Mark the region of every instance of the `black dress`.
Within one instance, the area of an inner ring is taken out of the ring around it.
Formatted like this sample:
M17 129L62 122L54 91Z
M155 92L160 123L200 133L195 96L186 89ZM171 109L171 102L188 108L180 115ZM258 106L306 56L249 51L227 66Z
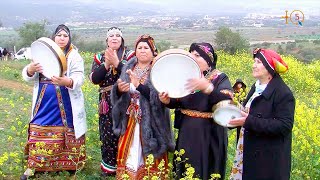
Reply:
M111 68L107 71L104 65L105 59L104 54L102 53L94 56L92 67L92 72L90 75L90 80L95 84L99 84L100 88L99 89L99 131L100 135L101 147L102 160L100 166L102 171L106 173L115 173L117 164L116 160L118 143L118 138L113 132L112 127L113 123L112 122L111 116L112 107L110 98L111 90L112 85L117 81L120 75L123 65L134 55L134 51L125 50L124 53L120 53L123 55L118 55L121 62L119 64L117 68Z
M194 110L202 112L212 112L212 106L223 100L231 99L230 93L232 93L232 88L228 77L222 73L218 73L212 81L214 88L213 92L209 95L199 92L194 93L180 99L171 99L168 108L176 108L175 115L175 128L179 129L178 139L176 145L176 150L184 149L185 153L182 157L182 161L176 161L176 154L174 158L174 167L176 175L176 179L179 179L185 176L185 164L187 163L191 165L195 170L194 176L203 179L210 179L210 175L214 173L222 175L221 176L224 180L227 155L227 128L221 126L215 123L212 118L208 118L192 117L184 114L178 109L183 109Z

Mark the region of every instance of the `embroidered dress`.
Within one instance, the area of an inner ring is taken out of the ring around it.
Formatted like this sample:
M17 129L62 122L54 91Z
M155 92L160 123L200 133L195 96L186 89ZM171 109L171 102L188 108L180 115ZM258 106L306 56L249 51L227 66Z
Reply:
M77 139L75 138L73 122L73 117L70 98L67 87L54 85L51 81L44 78L45 77L40 76L39 90L36 103L34 110L34 115L29 125L29 133L28 142L26 148L26 152L28 155L28 168L36 169L34 171L48 171L71 170L76 170L80 168L84 165L85 157L85 135Z
M116 158L118 141L118 137L114 135L112 128L112 115L111 117L112 106L110 102L110 91L113 85L118 79L120 75L122 65L126 63L134 54L134 52L125 49L118 52L118 56L120 60L119 67L117 68L112 67L106 72L103 75L98 81L99 87L99 108L98 106L99 114L99 127L100 141L102 142L101 146L101 150L102 158L100 165L102 171L106 173L115 173L116 169ZM104 53L95 55L93 60L91 78L96 78L93 76L99 76L100 72L96 74L95 71L101 71L99 68L103 68L104 71L105 69L104 65L105 61Z
M244 145L243 147L244 141L244 134L245 128L243 127L241 127L238 141L235 158L233 164L231 171L230 180L242 180L243 168L243 151ZM266 88L266 84L264 85L259 85L259 81L257 81L256 84L256 90L255 92L250 98L245 106L246 111L249 112L250 107L253 100L257 97L261 95L262 91Z
M142 149L141 135L142 137L140 124L142 120L143 120L139 102L140 94L132 84L130 84L130 93L131 101L129 106L127 110L127 114L129 117L127 128L125 134L119 138L118 152L117 159L117 179L123 179L124 174L128 176L130 180L140 180L149 175L146 167L146 160L143 155ZM153 165L150 166L149 173L150 177L154 176L160 176L157 174L158 170L158 166L163 159L164 161L164 167L168 168L168 158L166 153L163 157L156 159ZM135 67L134 72L142 83L145 81L149 73L150 67L142 70L142 69ZM163 177L160 179L164 179L164 175Z

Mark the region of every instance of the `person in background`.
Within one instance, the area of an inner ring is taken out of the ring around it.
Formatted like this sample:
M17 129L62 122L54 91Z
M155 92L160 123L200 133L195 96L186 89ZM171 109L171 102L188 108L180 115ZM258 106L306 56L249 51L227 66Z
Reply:
M191 55L198 64L203 75L200 79L190 79L186 87L195 92L185 97L177 99L168 97L168 93L164 92L160 92L159 95L160 100L168 107L175 110L175 128L179 129L178 138L176 144L176 150L179 151L184 148L185 153L182 157L182 161L174 161L175 172L177 176L176 179L183 178L186 174L186 164L190 164L195 170L194 177L202 179L210 179L211 174L220 174L220 178L224 180L227 156L227 128L219 125L213 122L212 113L212 107L219 102L223 100L231 100L232 96L232 88L227 75L221 72L216 69L217 57L211 44L207 43L194 43L190 45L190 50ZM177 159L176 155L173 159Z
M162 105L158 97L158 93L152 85L150 81L150 72L154 57L158 54L153 38L148 35L142 35L137 40L135 46L136 58L132 59L123 67L121 75L117 82L114 86L111 93L111 98L113 106L112 112L113 124L113 129L115 134L120 136L118 149L117 162L117 179L123 179L124 174L132 180L140 180L149 175L149 177L156 176L160 179L167 179L168 163L168 151L173 151L174 147L174 141L171 126L169 109ZM161 175L157 174L162 170L157 168L161 162L164 169ZM149 165L150 155L153 155L154 159L153 164Z
M231 120L229 124L235 125L241 127L238 136L238 141L235 159L233 165L230 177L230 180L290 180L291 162L292 130L294 121L295 99L291 91L282 79L279 73L287 72L288 66L276 52L268 49L256 49L253 54L254 61L252 74L257 80L252 86L244 103L247 112L242 111L242 117Z
M234 99L235 100L241 104L243 103L244 99L245 99L247 94L246 89L246 85L241 79L237 79L235 84L233 85L234 97L233 95Z
M32 62L25 67L22 72L23 78L27 81L34 82L31 120L29 124L27 145L25 149L27 157L27 169L20 179L26 179L35 172L46 171L57 171L68 170L75 171L83 167L86 159L85 146L85 134L87 129L86 122L86 115L84 107L84 97L81 88L84 81L84 62L76 48L71 42L71 33L68 27L62 24L57 27L52 38L55 42L63 51L67 60L67 72L61 77L52 76L50 79L42 75L43 69L39 63Z
M5 47L2 52L2 56L4 57L2 57L4 61L7 61L8 60L9 52Z
M102 159L100 165L102 172L102 176L114 176L116 171L116 161L117 151L118 137L113 134L112 128L113 124L111 115L112 109L110 98L110 92L112 88L112 85L116 82L120 75L123 65L130 59L134 56L134 51L129 50L125 47L122 33L120 29L116 27L110 27L107 32L106 42L107 46L104 52L94 56L93 61L91 72L89 78L93 84L99 85L99 111L98 109L99 117L99 129L101 145L101 149Z

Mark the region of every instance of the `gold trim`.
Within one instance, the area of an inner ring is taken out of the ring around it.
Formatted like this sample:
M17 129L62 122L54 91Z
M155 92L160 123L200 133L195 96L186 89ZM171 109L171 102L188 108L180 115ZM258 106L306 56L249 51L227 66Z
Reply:
M202 112L194 110L185 109L181 109L181 113L191 117L204 118L213 118L213 116L211 112Z

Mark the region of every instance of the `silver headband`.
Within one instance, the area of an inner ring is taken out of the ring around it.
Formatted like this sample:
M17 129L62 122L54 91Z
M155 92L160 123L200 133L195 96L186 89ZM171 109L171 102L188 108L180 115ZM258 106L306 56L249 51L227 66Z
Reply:
M116 28L114 28L110 29L107 33L107 38L111 36L112 35L114 35L119 34L122 38L122 33L120 29Z

